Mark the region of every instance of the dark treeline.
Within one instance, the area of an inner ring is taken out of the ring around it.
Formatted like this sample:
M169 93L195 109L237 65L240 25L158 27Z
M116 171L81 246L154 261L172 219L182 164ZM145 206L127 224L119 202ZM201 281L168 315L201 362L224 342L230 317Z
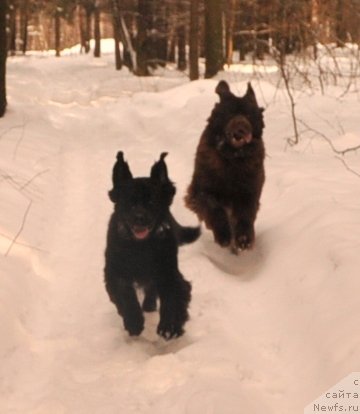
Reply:
M54 49L59 57L63 48L79 43L84 54L90 51L90 38L95 40L94 55L100 57L100 37L115 37L117 45L121 43L124 48L115 48L117 69L126 64L138 75L148 75L151 68L171 62L176 62L179 70L190 69L192 80L198 76L197 62L199 55L206 58L206 77L212 77L225 63L232 64L235 50L240 61L249 53L261 60L268 51L270 45L285 54L299 52L317 44L335 42L339 47L348 42L360 43L360 2L356 0L207 0L8 0L8 45L10 53L25 53L29 49Z
M90 39L94 39L93 54L98 58L101 54L101 38L113 37L117 70L126 65L137 75L145 76L151 74L152 69L170 62L175 63L180 71L188 70L190 79L197 79L199 75L199 56L205 59L205 77L212 77L226 64L231 64L235 60L244 60L248 55L255 59L261 59L272 50L276 50L279 56L310 51L316 59L317 45L333 43L341 47L348 42L360 44L360 2L356 0L153 0L0 0L0 82L4 85L6 54L25 53L29 50L42 50L55 49L57 57L61 55L61 49L80 43L80 53L90 53ZM0 109L6 105L6 99L1 97L5 92L5 87L0 85Z

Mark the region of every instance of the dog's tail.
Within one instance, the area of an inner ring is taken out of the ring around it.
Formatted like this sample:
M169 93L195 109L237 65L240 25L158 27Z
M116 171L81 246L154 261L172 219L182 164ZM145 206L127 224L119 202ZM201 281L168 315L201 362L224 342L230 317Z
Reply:
M171 227L173 230L179 246L186 244L192 243L198 239L201 233L200 228L200 226L196 227L184 226L180 225L170 213L169 218L170 223Z

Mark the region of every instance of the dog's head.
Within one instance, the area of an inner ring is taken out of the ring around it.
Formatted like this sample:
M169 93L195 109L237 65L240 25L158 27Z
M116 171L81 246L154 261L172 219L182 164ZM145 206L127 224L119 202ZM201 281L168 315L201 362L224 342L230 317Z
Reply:
M151 169L150 177L133 178L128 164L124 159L123 151L117 154L117 160L113 168L112 181L113 179L113 187L109 194L110 199L115 205L115 216L118 232L136 240L144 240L151 236L159 227L163 221L169 209L176 191L175 187L168 177L167 168L165 161L166 153L161 154L159 161L155 162Z
M264 109L258 106L254 91L250 83L248 83L247 91L243 97L237 97L231 92L228 84L224 81L220 81L215 91L220 97L220 102L216 104L208 121L208 134L209 144L217 149L222 156L229 159L245 156L247 152L256 142L262 139L262 133L264 126L263 116L262 114Z

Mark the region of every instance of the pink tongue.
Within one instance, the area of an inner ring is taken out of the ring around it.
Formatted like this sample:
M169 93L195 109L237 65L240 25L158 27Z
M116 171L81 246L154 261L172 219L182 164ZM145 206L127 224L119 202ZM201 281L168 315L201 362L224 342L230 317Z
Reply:
M140 240L144 239L148 236L149 232L148 228L143 230L139 231L134 231L134 236L135 234L136 239L140 239Z
M244 139L246 143L250 143L252 139L252 134L250 133L248 134L244 137Z

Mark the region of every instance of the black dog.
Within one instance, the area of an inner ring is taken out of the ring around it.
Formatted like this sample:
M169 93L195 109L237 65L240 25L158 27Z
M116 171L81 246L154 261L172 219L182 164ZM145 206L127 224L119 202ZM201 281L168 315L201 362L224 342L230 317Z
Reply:
M144 327L143 311L151 312L156 310L158 297L160 301L160 320L157 330L158 334L167 339L180 336L184 333L183 327L188 318L188 307L191 296L191 284L183 278L178 268L177 254L179 245L194 241L199 237L200 229L180 226L172 216L169 209L176 191L173 183L169 180L164 159L167 154L163 153L158 161L152 167L150 177L144 178L133 178L128 165L124 160L123 153L119 152L113 170L113 189L109 192L109 196L115 207L109 223L107 239L105 273L105 285L110 298L123 318L124 326L130 335L139 335ZM144 291L144 300L140 307L135 288L140 286Z
M220 97L220 102L215 105L199 143L196 154L194 174L185 199L187 206L197 214L200 220L205 222L206 226L213 231L215 241L222 246L231 246L232 251L236 253L240 249L247 249L252 247L255 237L254 224L259 206L259 201L265 179L264 164L265 151L262 136L264 125L262 113L263 109L258 106L254 92L249 82L246 94L242 97L238 97L231 93L228 84L224 81L220 81L215 91Z

